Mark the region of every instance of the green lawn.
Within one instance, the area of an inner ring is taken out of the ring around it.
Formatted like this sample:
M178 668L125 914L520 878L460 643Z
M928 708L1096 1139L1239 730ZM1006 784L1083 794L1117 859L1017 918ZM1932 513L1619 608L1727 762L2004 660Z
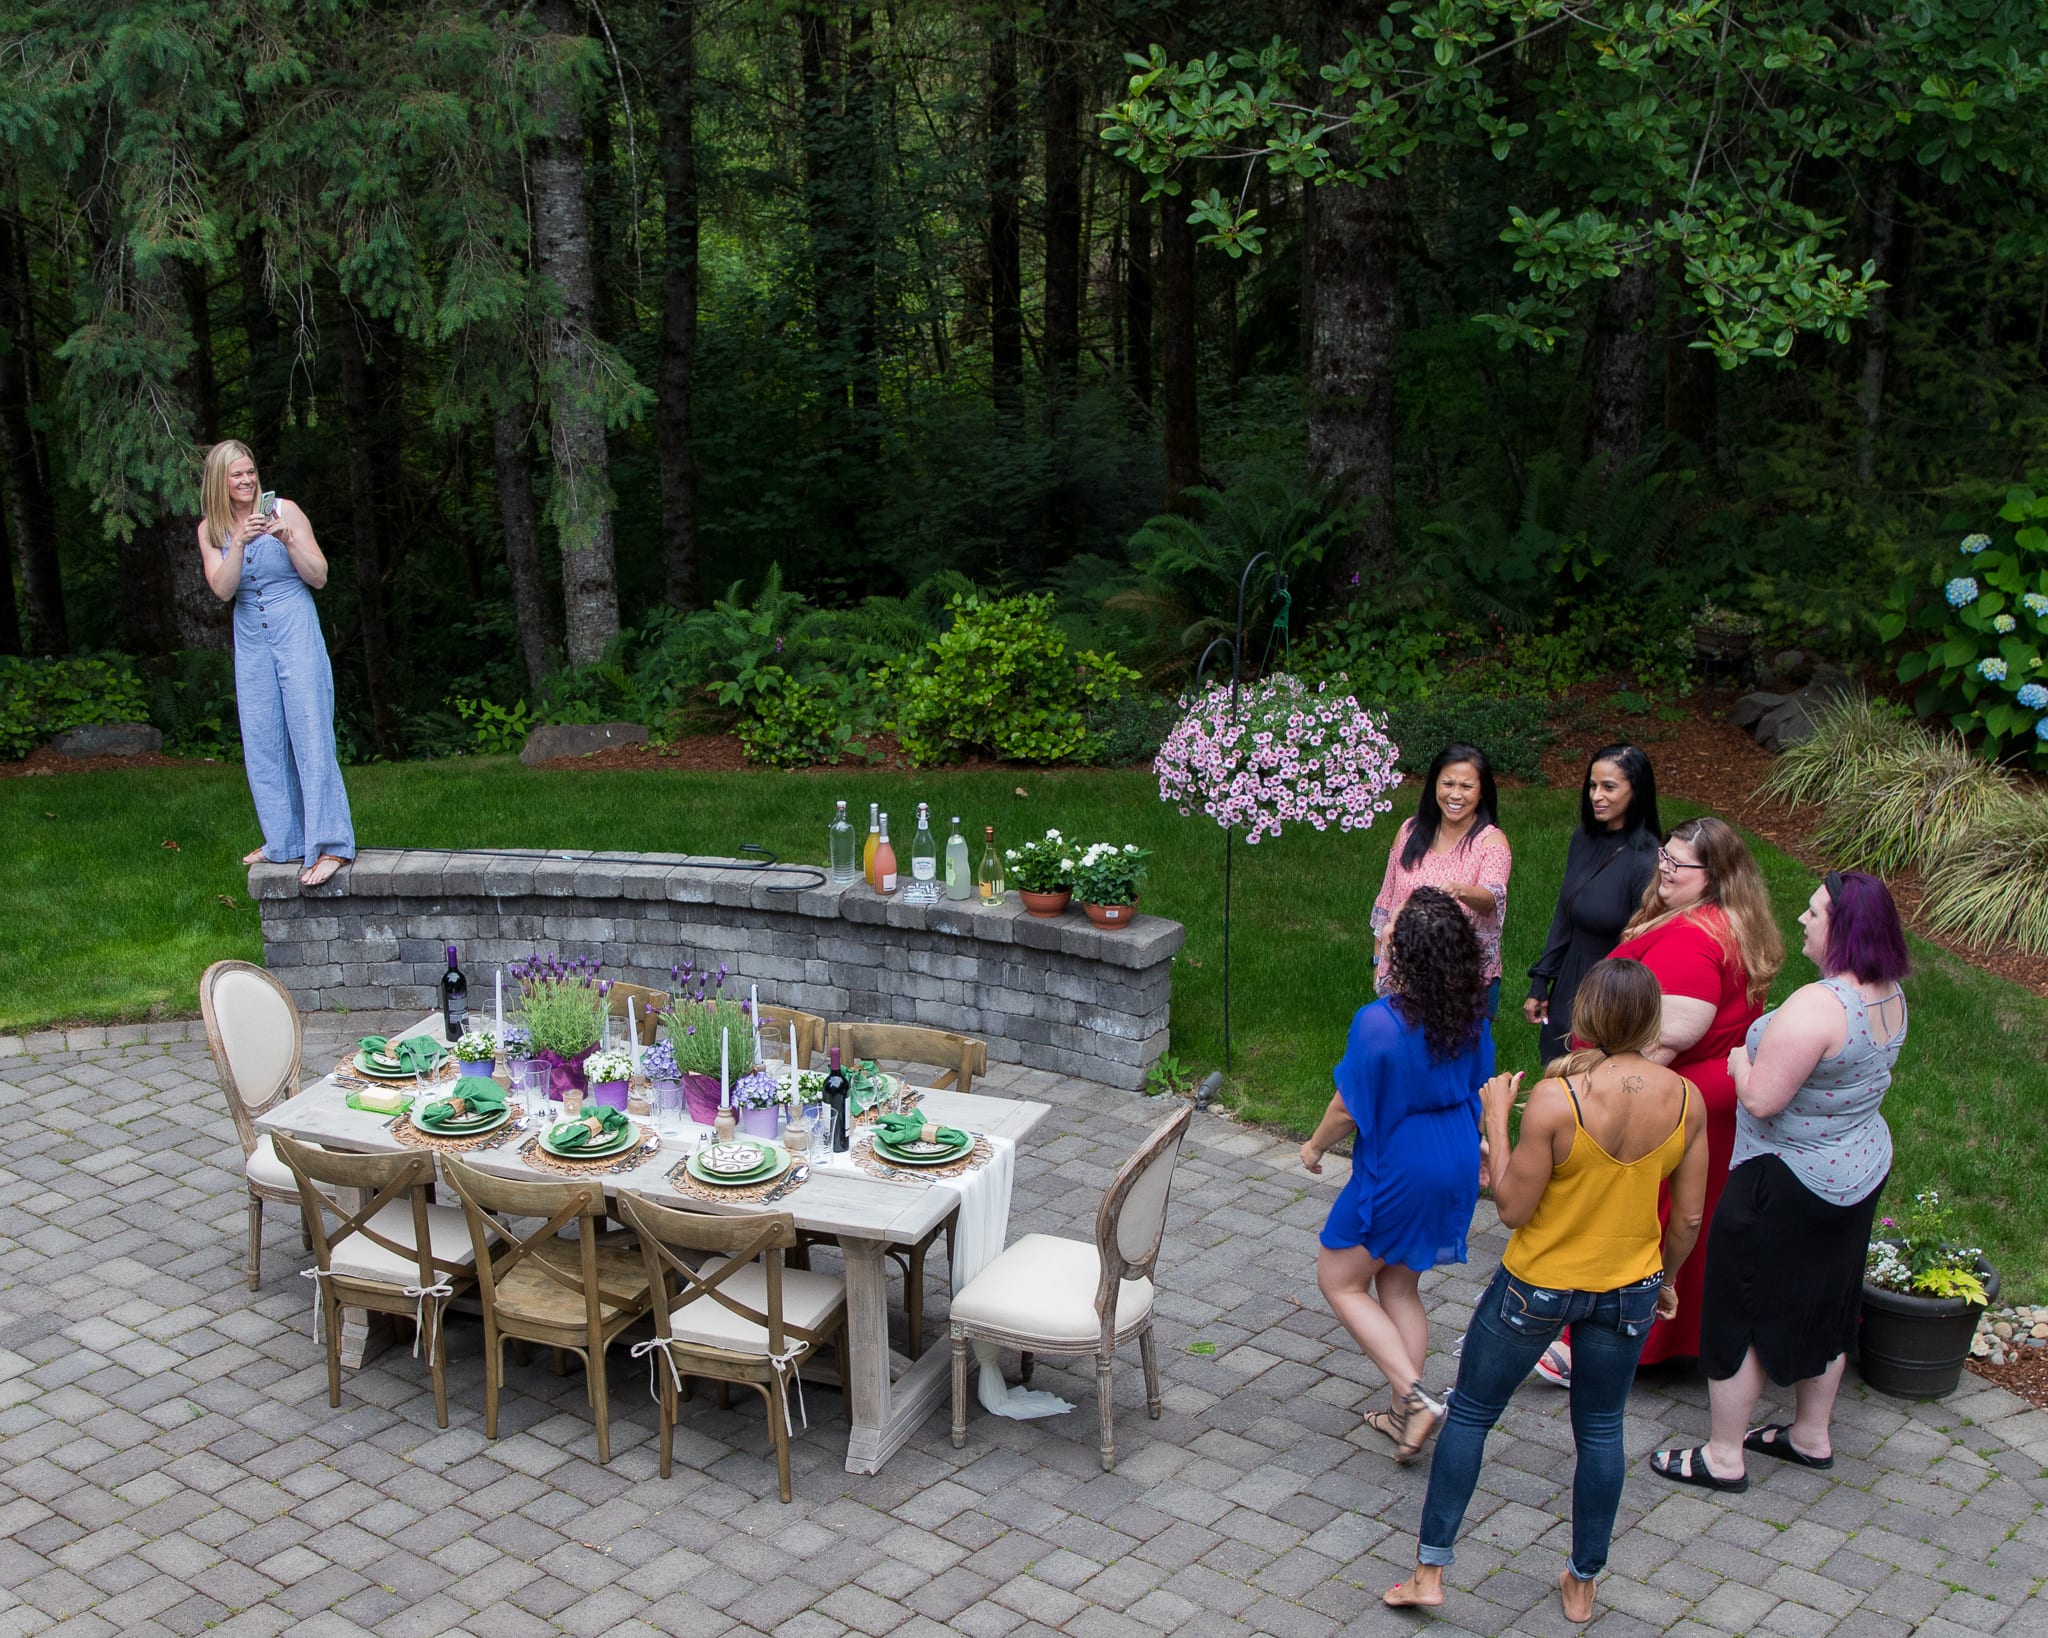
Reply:
M724 853L758 841L793 859L817 859L834 797L859 814L875 799L906 820L918 799L1011 841L1052 824L1073 836L1134 840L1157 851L1146 906L1190 927L1174 980L1174 1055L1197 1071L1221 1065L1222 835L1161 805L1150 777L1134 773L742 774L530 771L508 759L355 768L348 773L360 837L379 846L544 846ZM0 1033L52 1023L191 1014L199 971L223 955L260 959L260 941L238 856L256 840L246 788L237 766L0 780ZM1900 1149L1893 1192L1940 1182L2023 1301L2048 1297L2048 1002L1917 944L1912 1031L1887 1111ZM1236 850L1233 1097L1246 1117L1305 1132L1328 1098L1329 1072L1352 1011L1370 996L1368 912L1402 807L1362 835L1300 833ZM1497 1035L1503 1064L1531 1066L1535 1033L1520 1020L1516 977L1534 957L1546 926L1576 805L1575 792L1508 792L1506 827L1519 848L1505 953L1510 979ZM1812 879L1789 857L1759 845L1789 941ZM1779 989L1812 976L1796 958Z

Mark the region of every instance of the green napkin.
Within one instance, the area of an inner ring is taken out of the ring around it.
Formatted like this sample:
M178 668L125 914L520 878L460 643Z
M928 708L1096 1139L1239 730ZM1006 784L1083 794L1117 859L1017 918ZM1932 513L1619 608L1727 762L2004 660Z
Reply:
M426 1104L421 1111L421 1118L431 1123L443 1124L463 1113L476 1117L494 1117L505 1112L506 1104L504 1092L495 1082L481 1077L464 1077L450 1097ZM458 1102L463 1106L459 1112L457 1106Z
M878 1115L873 1123L875 1133L886 1142L900 1149L922 1141L924 1128L927 1123L924 1117L915 1113ZM970 1142L969 1135L960 1129L938 1125L933 1140L950 1147L962 1147Z
M890 1089L889 1082L872 1060L856 1061L850 1073L849 1105L856 1115L864 1112L887 1099Z
M554 1146L561 1149L575 1149L587 1146L601 1148L617 1139L627 1128L627 1114L619 1109L587 1103L582 1106L574 1123L558 1125L550 1135ZM598 1118L602 1124L601 1132L595 1135L581 1122Z
M364 1054L373 1058L381 1052L396 1060L402 1071L415 1074L430 1071L437 1067L445 1057L448 1049L442 1044L424 1036L410 1036L393 1040L387 1037L372 1036L361 1038L360 1045Z

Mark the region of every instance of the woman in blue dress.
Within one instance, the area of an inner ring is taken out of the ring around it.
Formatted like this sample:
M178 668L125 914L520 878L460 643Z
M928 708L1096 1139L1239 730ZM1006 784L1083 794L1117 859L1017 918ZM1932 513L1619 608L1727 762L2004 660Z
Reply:
M233 602L236 688L246 770L264 842L243 863L302 861L301 885L317 887L355 856L351 814L335 750L333 676L312 595L327 580L327 564L306 514L293 502L275 496L263 507L257 467L248 446L233 440L214 445L205 459L197 540L208 585L220 600Z
M1337 1090L1316 1131L1300 1150L1306 1170L1320 1175L1323 1155L1348 1132L1352 1132L1351 1175L1322 1229L1317 1282L1332 1310L1391 1385L1392 1409L1367 1413L1365 1423L1394 1441L1396 1460L1406 1465L1421 1453L1445 1412L1421 1387L1429 1330L1418 1287L1421 1273L1441 1263L1466 1261L1466 1238L1481 1180L1479 1087L1494 1073L1494 1045L1485 1024L1488 984L1479 938L1455 900L1436 888L1415 890L1395 922L1389 946L1392 993L1356 1012L1335 1078Z

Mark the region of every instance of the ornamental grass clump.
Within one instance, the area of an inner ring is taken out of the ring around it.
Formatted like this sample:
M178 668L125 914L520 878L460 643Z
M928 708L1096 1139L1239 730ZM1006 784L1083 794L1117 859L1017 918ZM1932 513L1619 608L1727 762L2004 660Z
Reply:
M1952 731L1931 731L1917 724L1897 746L1865 756L1856 784L1839 792L1825 809L1813 839L1838 866L1888 873L1904 869L1926 869L1973 845L1974 834L1993 816L2011 807L2016 798L2010 775L2001 767L1980 758Z
M1794 806L1804 803L1833 803L1871 788L1877 768L1911 748L1925 734L1902 708L1888 701L1857 693L1829 695L1808 707L1814 731L1808 739L1787 748L1775 761L1758 794Z
M1342 676L1311 687L1294 675L1277 673L1239 688L1234 708L1229 684L1213 686L1192 703L1155 758L1161 797L1188 816L1198 809L1221 826L1245 828L1248 842L1279 836L1284 825L1306 823L1317 829L1363 829L1391 808L1390 793L1400 783L1399 748L1388 735L1384 721L1341 690Z
M598 977L600 963L594 958L573 957L565 962L556 955L536 952L509 969L521 990L521 1011L534 1048L567 1061L578 1061L602 1040L611 982Z
M1930 1189L1917 1192L1913 1206L1901 1219L1881 1218L1867 1251L1865 1281L1883 1289L1937 1298L1958 1298L1974 1304L1988 1303L1988 1292L1977 1266L1982 1248L1960 1246L1954 1240L1950 1217L1938 1191Z
M1930 931L1981 946L2008 944L2028 955L2048 955L2048 803L2037 798L2015 797L2010 804L1987 816L1970 835L1967 845L1933 861L1926 872L1923 908Z
M752 1064L753 1030L745 1003L724 993L730 970L723 962L714 970L697 970L691 962L671 967L670 1005L654 1014L673 1054L681 1075L718 1075L721 1067L721 1036L730 1041L730 1062L741 1067Z

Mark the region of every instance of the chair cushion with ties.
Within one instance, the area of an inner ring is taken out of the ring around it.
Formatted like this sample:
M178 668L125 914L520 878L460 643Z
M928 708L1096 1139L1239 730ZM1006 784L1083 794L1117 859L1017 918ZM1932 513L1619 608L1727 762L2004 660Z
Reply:
M952 1320L1005 1333L1030 1335L1044 1351L1055 1352L1061 1343L1092 1352L1100 1343L1101 1327L1095 1303L1102 1272L1099 1250L1091 1243L1043 1234L1025 1235L980 1272L952 1301ZM1145 1320L1154 1305L1153 1281L1141 1278L1120 1281L1114 1328L1119 1336Z
M771 1341L766 1326L733 1311L707 1295L677 1306L670 1317L671 1332L676 1342L740 1353L759 1354L767 1352ZM817 1331L846 1301L843 1279L798 1269L784 1269L781 1286L785 1324L807 1331ZM766 1270L757 1259L726 1277L716 1288L748 1308L765 1313L768 1304ZM731 1259L714 1256L700 1270L707 1277L715 1276Z

